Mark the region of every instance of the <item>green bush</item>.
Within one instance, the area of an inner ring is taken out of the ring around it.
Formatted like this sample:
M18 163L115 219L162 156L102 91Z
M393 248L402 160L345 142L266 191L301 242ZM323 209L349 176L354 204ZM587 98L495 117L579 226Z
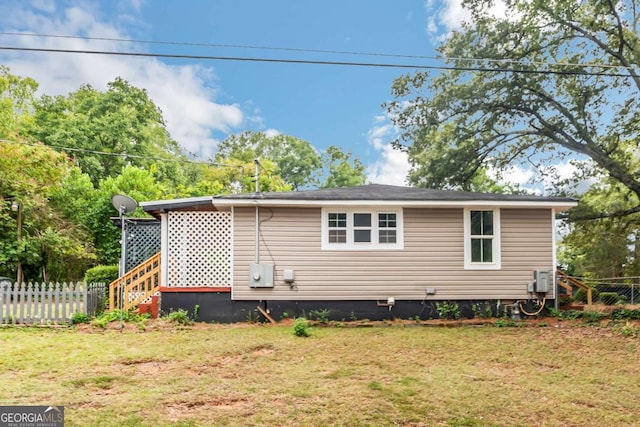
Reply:
M312 310L309 312L309 316L311 320L315 320L320 323L323 324L327 324L329 320L330 309L319 309L317 310Z
M640 309L628 309L622 308L624 309L617 309L612 312L612 319L614 320L633 319L640 319Z
M187 311L183 309L179 309L176 311L170 312L167 317L170 322L176 323L184 326L191 325L195 322L189 318Z
M436 302L436 309L440 319L460 319L460 309L458 304L446 301L441 303Z
M594 311L583 311L582 314L582 319L586 324L591 325L596 325L600 323L603 319L607 318L608 315L605 313Z
M311 336L309 331L310 325L307 319L302 317L301 317L299 318L294 319L294 323L293 327L294 331L294 335L300 337L307 337Z
M72 324L88 323L89 322L89 318L87 314L81 312L77 312L72 315Z
M91 324L97 327L105 328L107 324L116 321L130 322L137 323L144 322L150 318L150 315L146 313L141 314L131 310L125 311L121 311L117 309L104 313L94 319Z
M613 305L617 303L619 298L618 294L615 292L602 292L600 295L600 301L606 305Z
M582 317L583 312L578 310L569 310L562 313L562 319L570 320L574 320Z
M108 285L119 277L119 269L118 265L110 265L108 266L102 265L88 269L85 273L84 280L87 283L104 283Z
M499 328L512 327L523 327L524 323L521 321L517 322L510 317L506 316L502 316L504 317L497 319L494 323L495 327Z
M582 303L587 303L587 293L585 289L580 288L580 289L575 293L573 298L575 302ZM598 300L599 292L596 288L591 288L592 290L592 301L594 302Z

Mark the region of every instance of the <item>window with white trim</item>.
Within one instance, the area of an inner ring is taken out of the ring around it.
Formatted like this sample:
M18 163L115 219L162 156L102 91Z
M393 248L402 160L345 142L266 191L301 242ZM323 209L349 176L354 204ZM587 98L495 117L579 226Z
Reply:
M346 213L340 212L336 212L328 214L328 242L333 243L346 243L347 231L347 218Z
M375 211L367 209L341 208L322 208L322 249L327 250L382 250L387 249L394 250L403 248L402 209L394 210Z
M500 211L497 209L465 209L464 214L464 257L465 269L499 269L501 265L500 242Z
M378 213L378 239L380 243L388 244L397 243L397 213Z

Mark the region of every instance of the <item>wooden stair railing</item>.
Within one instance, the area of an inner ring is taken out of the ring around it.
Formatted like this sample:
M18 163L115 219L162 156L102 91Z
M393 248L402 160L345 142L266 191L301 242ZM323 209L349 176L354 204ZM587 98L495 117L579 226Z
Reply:
M118 278L109 285L109 310L120 309L124 311L137 308L139 304L149 299L159 291L160 285L160 252L156 254L126 273L123 277ZM120 299L122 295L122 307Z
M579 280L568 275L561 270L557 269L556 273L557 277L558 284L564 288L568 290L570 297L572 293L572 284L580 288L585 290L587 295L587 305L591 306L593 301L592 300L592 291L591 287L585 284Z

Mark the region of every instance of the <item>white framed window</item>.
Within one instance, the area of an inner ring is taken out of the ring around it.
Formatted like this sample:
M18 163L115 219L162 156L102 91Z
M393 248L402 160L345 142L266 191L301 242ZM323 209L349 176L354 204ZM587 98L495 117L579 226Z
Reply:
M475 209L469 208L464 210L464 265L465 269L501 269L500 235L500 213L499 209Z
M328 214L328 219L327 223L328 229L328 242L337 244L346 243L347 233L347 217L346 213L342 212L333 212Z
M372 210L368 208L322 208L322 250L394 250L403 249L403 220L402 209L379 210Z

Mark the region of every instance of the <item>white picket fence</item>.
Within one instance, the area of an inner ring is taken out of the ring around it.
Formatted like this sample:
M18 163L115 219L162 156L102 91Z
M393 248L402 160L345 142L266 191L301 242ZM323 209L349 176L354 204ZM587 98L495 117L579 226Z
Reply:
M70 323L75 313L84 313L91 317L95 316L97 311L105 306L105 283L95 283L89 284L81 282L76 283L29 283L0 285L0 324L53 324Z

